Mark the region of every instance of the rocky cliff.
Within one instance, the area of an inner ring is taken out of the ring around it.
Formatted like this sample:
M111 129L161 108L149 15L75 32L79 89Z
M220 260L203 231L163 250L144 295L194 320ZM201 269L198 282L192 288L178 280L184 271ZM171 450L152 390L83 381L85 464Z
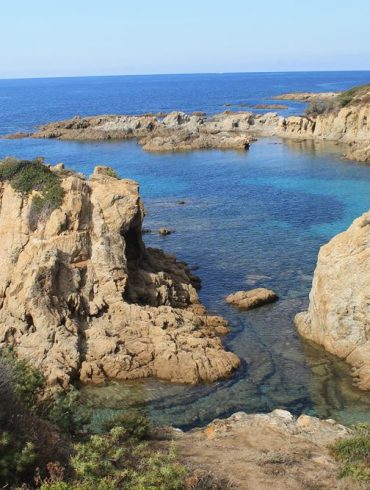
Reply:
M314 104L309 110L309 117L289 117L280 124L280 129L276 132L282 136L302 138L308 138L316 140L327 140L346 144L345 154L347 158L365 162L370 161L370 84L359 87L355 87L345 92L338 94L333 93L321 94L314 98L306 99Z
M57 167L50 170L53 175L57 175L64 195L60 206L35 220L33 208L40 192L20 193L4 178L0 183L0 344L13 346L17 354L42 370L49 384L67 387L72 380L79 379L83 382L99 382L106 378L128 379L152 376L176 382L194 383L228 377L240 362L233 353L225 351L217 334L227 332L223 318L208 315L199 301L195 287L198 283L185 264L158 250L146 248L142 240L141 230L144 213L135 181L117 179L109 169L98 166L90 180Z
M353 374L359 387L365 390L370 390L370 211L355 220L349 229L333 238L329 243L321 248L316 269L314 275L308 311L297 315L295 320L298 329L302 336L321 345L327 350L345 360L353 366Z

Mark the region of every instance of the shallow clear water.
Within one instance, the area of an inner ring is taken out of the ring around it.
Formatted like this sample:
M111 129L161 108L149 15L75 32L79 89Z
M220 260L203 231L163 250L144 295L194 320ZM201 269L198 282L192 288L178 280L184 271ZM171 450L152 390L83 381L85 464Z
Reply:
M348 226L356 216L369 209L370 185L370 166L340 160L340 148L306 143L286 143L276 140L265 139L253 144L249 152L213 151L158 155L146 153L133 142L70 142L25 139L21 140L0 140L0 157L7 155L28 158L42 155L53 164L60 161L88 175L96 164L110 164L123 176L139 181L147 215L144 228L157 229L162 226L176 229L175 233L166 237L150 234L144 236L147 244L165 249L195 267L204 284L199 295L210 311L221 314L229 320L232 332L225 340L226 345L241 357L244 365L231 380L194 387L174 385L152 380L120 383L112 382L105 386L89 387L84 390L86 402L93 405L96 424L123 409L139 408L147 411L156 422L188 427L240 410L251 412L270 410L277 407L335 418L346 423L369 419L370 395L353 388L347 366L319 348L308 344L297 336L293 322L294 315L305 308L319 247ZM260 286L273 288L281 299L275 304L242 313L225 304L224 296L236 290ZM286 77L284 88L272 83L267 73L263 86L264 94L298 90L334 90L349 82L344 78L334 87L333 78L318 74L312 84L301 74L295 74L294 83ZM23 130L38 121L47 121L50 113L32 109L38 98L24 110L26 120L22 122L17 111L0 130L10 126ZM79 93L74 85L63 97L64 109L53 109L51 102L44 102L56 118L69 116L88 105L75 106L72 102L84 93L82 81ZM91 106L91 112L121 112L107 107L110 80L105 90L99 85L94 99L104 92L101 107L96 100ZM162 102L181 105L157 89L161 96L154 99L144 110L164 110ZM236 94L222 84L210 98L229 102ZM214 111L218 106L204 97L196 108ZM183 106L189 107L189 86L183 98ZM253 95L253 81L249 80L248 93ZM140 99L138 94L126 107ZM259 98L260 85L254 97ZM186 205L176 204L180 198ZM0 102L3 91L0 81ZM274 78L283 81L279 74Z

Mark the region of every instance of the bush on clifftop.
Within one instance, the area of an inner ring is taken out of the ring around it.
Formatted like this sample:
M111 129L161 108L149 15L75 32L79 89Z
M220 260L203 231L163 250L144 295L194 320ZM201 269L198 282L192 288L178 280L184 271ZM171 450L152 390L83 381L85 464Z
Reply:
M43 218L47 218L52 211L61 206L63 198L63 190L61 186L59 177L53 172L43 163L43 159L39 158L32 160L17 160L13 158L6 158L0 162L0 181L8 181L14 189L25 197L35 191L35 194L32 199L32 204L30 212L29 220L31 228L35 229L39 220Z
M338 97L339 106L344 107L352 103L369 102L370 100L370 83L365 85L357 86L350 89L342 93Z

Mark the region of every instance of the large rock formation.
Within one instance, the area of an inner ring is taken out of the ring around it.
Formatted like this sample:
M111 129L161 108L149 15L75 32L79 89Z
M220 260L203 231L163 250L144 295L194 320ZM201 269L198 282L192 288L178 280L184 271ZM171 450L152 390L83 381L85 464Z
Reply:
M126 115L118 116L113 115L81 118L76 117L71 120L51 123L41 127L33 136L37 138L56 138L66 140L86 140L137 139L145 150L157 152L184 151L199 149L233 149L244 150L248 149L250 138L236 130L237 126L233 126L235 115L225 114L222 119L216 118L209 121L203 113L186 114L182 112L174 112L167 115L154 115L130 116ZM248 112L246 118L250 118ZM236 117L238 121L241 116Z
M297 315L295 320L298 329L302 336L321 345L327 350L345 360L353 366L353 374L360 388L366 390L370 389L370 211L355 220L349 229L333 238L329 243L321 248L316 269L314 275L308 311Z
M49 384L67 387L74 378L86 382L98 382L107 377L125 379L153 376L176 382L194 383L214 380L228 376L239 364L238 356L224 350L217 333L226 333L225 321L218 317L208 316L196 293L196 279L190 273L186 265L157 250L145 248L141 236L143 212L136 182L114 178L109 170L98 166L90 180L56 167L64 193L63 204L46 218L31 224L32 195L27 196L17 193L8 182L0 182L0 341L2 346L12 345L19 357L26 359L42 370Z

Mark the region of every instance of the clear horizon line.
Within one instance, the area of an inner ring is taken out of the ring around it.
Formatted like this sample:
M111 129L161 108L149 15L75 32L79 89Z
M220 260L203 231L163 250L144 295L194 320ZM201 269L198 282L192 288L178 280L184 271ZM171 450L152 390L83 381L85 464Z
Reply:
M32 80L55 79L78 78L96 78L103 77L107 78L120 77L159 76L163 76L208 75L221 75L244 74L256 74L269 73L273 74L294 73L336 73L359 72L370 72L370 69L357 69L335 70L293 70L273 71L269 70L255 71L234 71L216 72L218 71L210 72L188 72L166 73L141 73L119 74L79 75L65 75L43 76L33 76L11 77L0 77L0 81L7 80Z

